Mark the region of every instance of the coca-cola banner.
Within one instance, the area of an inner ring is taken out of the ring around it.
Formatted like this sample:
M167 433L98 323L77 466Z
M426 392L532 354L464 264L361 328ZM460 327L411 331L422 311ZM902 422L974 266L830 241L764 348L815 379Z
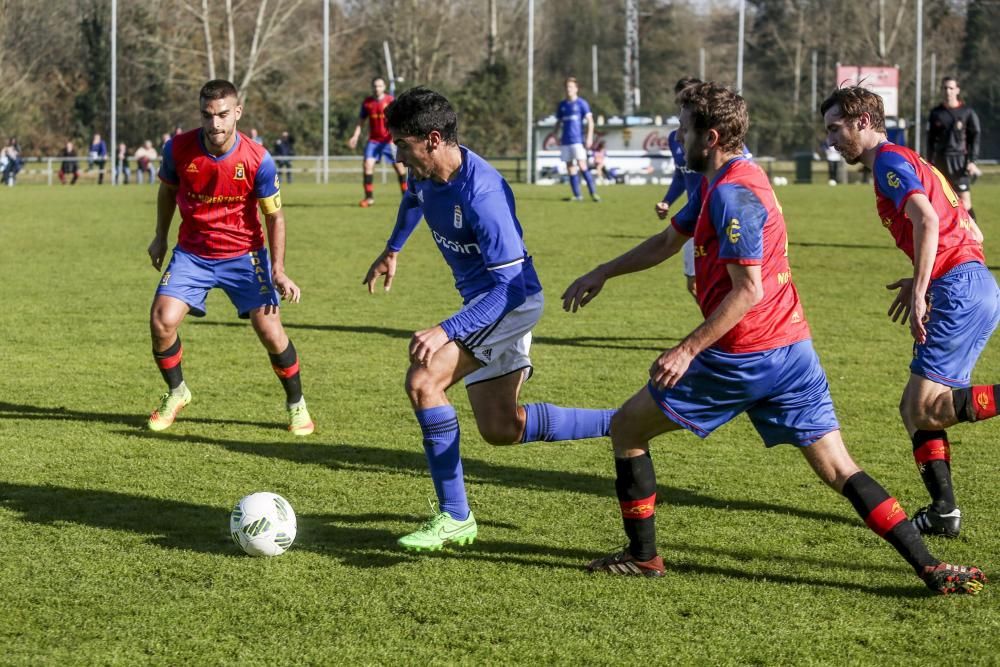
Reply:
M882 97L886 117L898 117L898 105L899 71L898 67L872 66L837 65L837 87L843 87L859 85L874 92Z

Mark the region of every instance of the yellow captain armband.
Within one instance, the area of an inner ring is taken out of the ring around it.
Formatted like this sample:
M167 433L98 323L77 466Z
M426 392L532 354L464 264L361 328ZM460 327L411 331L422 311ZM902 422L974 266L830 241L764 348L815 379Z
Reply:
M280 193L276 192L274 195L264 198L258 199L262 212L265 214L269 214L274 213L281 209L282 204L281 203Z

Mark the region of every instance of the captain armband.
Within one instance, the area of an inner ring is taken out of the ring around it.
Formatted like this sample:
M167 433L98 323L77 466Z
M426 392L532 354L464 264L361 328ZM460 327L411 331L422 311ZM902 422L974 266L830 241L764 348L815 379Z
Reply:
M281 203L280 193L276 193L269 197L261 198L258 200L262 211L265 215L268 214L274 213L281 209L282 204Z

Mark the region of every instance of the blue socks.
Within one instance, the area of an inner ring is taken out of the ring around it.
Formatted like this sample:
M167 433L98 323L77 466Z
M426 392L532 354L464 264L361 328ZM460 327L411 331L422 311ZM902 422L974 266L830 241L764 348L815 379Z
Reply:
M570 175L569 179L574 198L581 198L580 183L579 171L577 174Z
M439 504L439 510L446 512L455 520L466 520L470 513L464 485L462 465L459 448L460 432L455 410L450 404L416 411L416 416L422 430L424 448Z
M524 405L526 417L524 434L521 442L575 440L607 436L610 430L611 418L616 410L607 410L572 408L565 408L546 403L536 403Z
M589 169L582 171L582 175L585 182L588 188L589 193L593 196L596 190L595 185L592 174Z

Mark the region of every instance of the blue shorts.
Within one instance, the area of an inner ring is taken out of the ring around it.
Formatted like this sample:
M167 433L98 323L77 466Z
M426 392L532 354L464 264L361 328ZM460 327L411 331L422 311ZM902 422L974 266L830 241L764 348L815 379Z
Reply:
M979 262L968 262L955 267L943 276L931 282L928 292L929 302L929 318L926 324L926 344L920 345L915 343L913 349L914 357L910 365L911 372L935 382L951 387L966 387L970 385L972 369L1000 320L1000 289L988 268Z
M368 141L365 147L364 154L364 159L373 159L378 163L384 158L390 163L396 162L396 154L395 145L391 142L378 142Z
M767 447L785 443L807 447L827 434L839 429L825 373L809 339L791 345L761 352L738 354L725 353L711 348L698 354L679 383L671 389L659 390L649 382L648 390L666 416L684 428L703 438L742 413L747 413Z
M170 262L162 276L156 294L174 297L186 303L194 316L201 317L206 314L205 305L206 297L210 289L221 286L235 307L240 318L248 318L251 310L269 305L278 306L280 302L279 296L272 283L269 256L265 248L230 259L206 259L175 247Z

